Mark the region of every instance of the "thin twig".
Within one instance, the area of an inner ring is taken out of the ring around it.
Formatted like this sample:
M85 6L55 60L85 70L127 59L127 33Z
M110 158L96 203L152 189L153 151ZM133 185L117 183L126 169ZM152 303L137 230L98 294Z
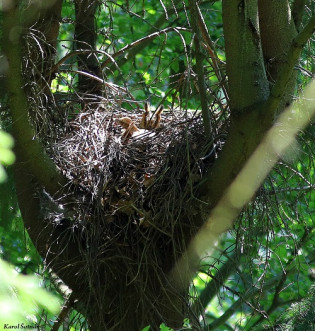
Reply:
M206 25L203 17L199 7L197 5L197 10L196 12L198 25L201 31L201 33L205 43L205 47L210 56L211 61L213 66L213 68L218 79L218 80L222 86L223 92L227 103L229 99L228 96L226 82L223 78L219 66L220 61L216 53L215 47L212 41Z
M68 315L70 310L72 309L74 302L74 297L72 292L69 297L65 302L60 313L59 314L57 319L54 323L53 327L52 327L51 331L58 331L61 325L65 319Z
M177 32L178 31L184 31L191 32L191 30L186 28L180 27L170 27L157 32L155 32L145 37L139 39L127 45L121 49L117 52L111 55L112 58L115 58L138 45L145 43L163 34L167 33L171 31ZM101 64L101 69L104 69L111 61L112 60L108 59Z

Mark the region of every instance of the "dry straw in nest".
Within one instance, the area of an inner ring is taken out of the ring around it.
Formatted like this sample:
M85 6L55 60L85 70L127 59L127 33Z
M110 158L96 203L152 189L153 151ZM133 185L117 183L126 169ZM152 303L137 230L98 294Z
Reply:
M59 168L69 180L69 184L76 193L76 211L77 219L81 222L92 222L95 217L104 225L132 223L136 227L153 227L158 230L173 235L169 231L170 218L176 219L181 213L181 209L192 193L193 186L201 177L204 171L205 165L211 158L205 160L204 156L214 147L211 141L206 145L200 117L195 114L179 113L175 114L165 110L160 127L154 130L143 130L137 135L125 139L123 135L124 130L116 120L122 117L121 113L107 105L105 110L102 106L94 106L86 107L84 112L77 115L75 119L69 122L65 133L52 146L53 156ZM134 113L127 116L136 124L140 123L142 113Z

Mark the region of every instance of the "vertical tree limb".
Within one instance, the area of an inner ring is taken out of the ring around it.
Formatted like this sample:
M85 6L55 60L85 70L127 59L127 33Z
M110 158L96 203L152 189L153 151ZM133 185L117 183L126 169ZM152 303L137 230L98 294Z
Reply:
M222 89L227 103L229 99L227 90L226 81L223 79L219 65L219 59L216 52L215 47L212 41L206 25L204 19L202 15L199 7L197 5L197 10L196 12L198 24L199 27L206 47L210 56L213 68L215 72L219 82L222 86Z
M77 245L72 242L75 241L74 236L67 238L67 246L62 238L67 237L65 231L60 228L51 222L46 222L39 193L43 188L52 195L59 191L65 183L65 179L59 172L54 163L44 151L43 147L34 137L34 132L28 120L28 103L22 87L24 86L21 70L22 66L21 59L21 35L22 31L19 19L23 13L19 11L18 6L13 6L10 10L3 12L3 49L9 65L8 71L6 74L8 102L12 120L12 133L15 140L15 149L16 161L14 165L15 186L23 221L33 243L40 254L70 287L79 291L81 284L76 283L73 275L75 272L72 267L64 268L69 264L69 259L77 263L81 260ZM60 245L64 245L62 250L60 250ZM64 232L61 237L60 230Z
M206 136L209 139L211 136L211 122L210 111L208 106L206 89L204 69L203 66L203 56L201 47L200 42L200 35L198 26L197 22L198 16L198 8L196 0L189 0L190 11L191 15L191 23L194 33L195 56L196 62L196 71L198 79L198 85L201 104L203 123Z
M259 0L259 21L261 32L261 41L264 57L266 64L266 73L271 86L275 83L275 82L282 74L282 67L286 65L286 60L288 55L288 51L293 40L297 33L291 14L290 6L287 0L280 1L266 0ZM290 80L287 84L287 90L282 102L279 106L278 113L282 111L291 102L295 86L296 76L292 72Z
M22 30L19 24L19 10L16 8L4 13L3 32L3 48L9 64L9 68L7 74L7 91L9 95L9 103L12 119L12 123L13 136L15 140L15 151L17 159L16 164L23 164L23 167L28 169L29 175L34 176L37 180L46 190L52 194L56 193L65 182L64 178L57 170L56 166L44 151L43 147L38 141L34 139L34 131L28 120L28 103L22 87L24 85L21 72L21 48L20 43Z
M301 25L304 12L305 12L305 8L306 0L295 0L292 7L292 14L296 29L299 30Z
M265 115L264 120L270 124L272 120L275 116L279 109L279 105L281 105L283 97L288 89L288 88L292 87L292 79L294 67L297 63L302 50L304 46L314 32L315 26L315 14L309 21L302 31L293 39L287 51L287 56L283 63L277 80L271 90L270 96L264 108Z
M90 49L91 53L84 52L78 55L78 69L99 77L101 75L99 63L95 52L93 52L96 48L96 28L95 15L98 4L97 0L90 1L88 0L75 0L75 14L76 18L75 25L75 33L74 37L75 41L75 49L77 50L84 49L82 50ZM92 80L88 77L79 74L79 92L84 93L91 92L96 94L100 94L102 88L101 84L96 84L94 80Z
M264 65L264 60L261 46L259 22L258 21L258 5L257 0L240 1L236 0L223 0L222 8L223 12L223 27L224 31L229 93L231 109L239 111L252 105L266 100L269 95L269 88Z

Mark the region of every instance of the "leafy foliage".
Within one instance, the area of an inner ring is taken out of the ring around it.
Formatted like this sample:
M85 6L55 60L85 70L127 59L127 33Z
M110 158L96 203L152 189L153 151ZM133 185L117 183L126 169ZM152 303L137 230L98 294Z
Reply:
M4 182L7 178L3 165L7 165L6 166L10 165L14 162L15 158L15 157L11 149L13 146L13 140L11 136L2 130L0 130L0 182Z
M34 327L34 325L39 325L36 317L39 313L41 307L54 314L59 310L59 302L55 297L39 287L39 279L34 276L26 276L18 274L34 273L36 270L28 270L37 266L39 260L32 246L33 257L26 253L27 249L19 239L23 233L23 228L19 219L20 228L14 231L9 225L13 223L13 213L8 211L14 206L13 200L5 199L5 188L10 188L1 183L8 179L1 164L8 166L14 162L15 158L11 149L13 146L13 140L10 135L0 130L0 165L1 220L4 221L5 228L1 226L0 231L1 242L0 251L0 277L1 281L0 286L0 325L5 328L9 328L18 324L21 328ZM4 258L14 264L17 268L2 260Z
M314 307L315 295L315 289L313 285L305 298L301 302L292 304L276 321L275 325L268 325L264 327L264 330L276 330L274 331L283 330L292 331L290 330L301 331L311 329L314 327L315 319L315 311Z
M0 291L0 323L2 326L7 325L20 325L23 323L26 328L26 325L32 325L29 327L34 327L34 325L39 325L36 315L38 315L40 311L41 306L54 314L58 312L59 308L59 302L55 297L39 287L39 279L33 276L20 275L7 263L0 260L0 274L1 278Z

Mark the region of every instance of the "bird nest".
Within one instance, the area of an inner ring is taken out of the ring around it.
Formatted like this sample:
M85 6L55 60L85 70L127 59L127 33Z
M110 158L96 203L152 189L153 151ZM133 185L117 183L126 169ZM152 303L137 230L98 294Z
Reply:
M48 145L48 151L59 169L68 180L58 201L53 201L54 205L58 205L58 211L46 215L46 220L74 228L73 234L78 234L77 239L84 267L79 272L83 280L88 276L95 289L94 293L103 299L102 294L118 304L125 286L134 286L136 293L143 293L143 310L147 312L146 303L151 301L150 296L156 296L156 282L165 283L166 275L173 265L175 260L182 254L192 234L196 232L194 187L201 179L205 171L214 160L222 142L222 135L211 141L204 134L202 118L198 112L164 110L161 121L157 127L139 130L135 135L126 134L128 129L122 123L122 118L128 118L135 126L140 127L144 111L126 112L117 105L99 103L85 106L84 110L76 114L70 122L63 123L64 130L55 130L55 137ZM111 286L114 278L117 285L115 291ZM130 297L130 303L126 309L131 309L133 297ZM107 280L99 279L97 275L103 275ZM46 209L53 210L45 203ZM117 275L125 275L118 280ZM117 323L121 322L117 314ZM91 305L96 300L91 298Z
M165 111L160 124L158 128L144 129L138 129L137 134L126 135L128 128L122 125L121 119L129 119L136 127L141 127L142 112L127 113L109 105L96 107L93 105L77 115L72 121L68 122L65 133L56 140L51 147L53 157L58 167L67 178L72 192L75 192L75 202L72 207L75 212L75 219L81 223L91 223L96 217L103 225L115 223L116 229L127 223L131 223L136 227L145 228L152 227L164 232L170 223L168 218L180 213L174 213L174 200L178 208L182 207L178 199L187 199L187 194L191 194L193 185L201 178L205 167L205 163L210 161L205 157L213 147L213 142L205 143L201 118L195 113Z

